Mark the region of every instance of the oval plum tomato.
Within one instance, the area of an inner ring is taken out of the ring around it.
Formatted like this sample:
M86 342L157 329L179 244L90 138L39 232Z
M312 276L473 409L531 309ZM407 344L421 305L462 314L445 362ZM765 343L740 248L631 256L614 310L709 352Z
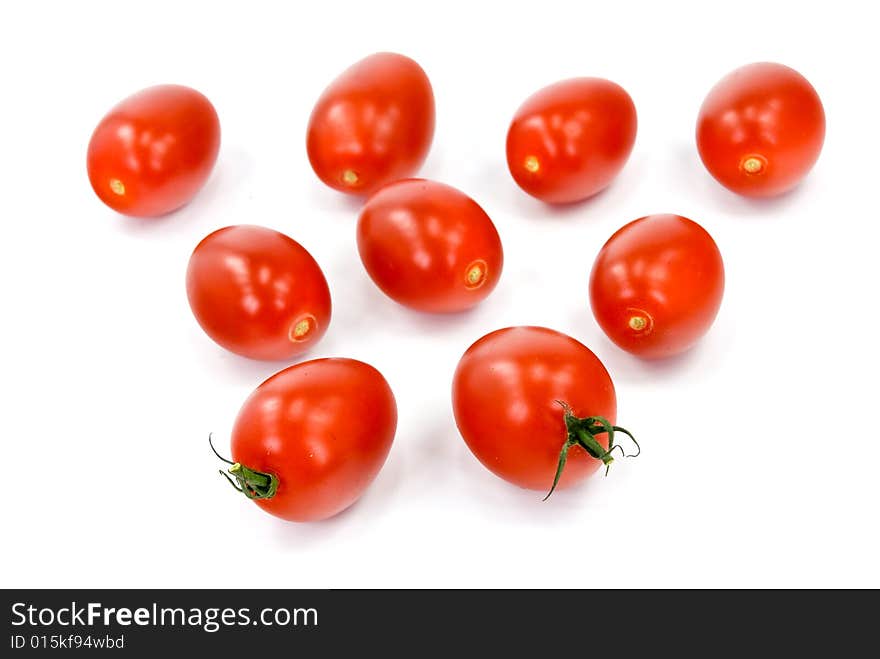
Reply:
M678 215L662 214L640 218L619 229L602 247L593 265L590 280L590 299L594 315L608 337L626 351L644 358L662 358L684 352L708 331L719 310L724 290L724 269L721 255L712 237L696 222Z
M392 299L413 309L432 312L453 312L468 309L487 297L499 281L503 263L503 253L500 238L490 218L474 200L453 187L425 179L406 179L385 186L368 199L360 215L357 230L358 250L369 276Z
M697 145L702 161L713 177L733 192L752 197L764 197L782 194L797 185L815 164L822 149L825 133L825 114L820 98L809 82L795 70L780 64L766 62L748 65L734 71L722 79L709 93L700 109L696 132Z
M149 217L166 214L188 203L204 185L214 166L220 148L220 125L216 111L208 99L195 90L180 85L161 85L145 89L123 100L102 119L93 133L88 147L87 168L92 187L102 201L117 212L130 216Z
M331 300L328 286L320 267L305 248L284 234L264 227L243 225L223 228L210 234L198 244L191 256L186 275L187 294L192 311L202 328L216 343L233 352L253 359L274 360L288 359L311 348L326 332L331 317Z
M576 78L558 82L540 90L526 100L517 111L509 128L506 145L508 167L517 184L529 194L548 203L567 203L586 199L607 187L624 166L633 148L637 129L636 109L628 93L616 83L598 78Z
M351 359L334 358L312 360L286 368L262 383L245 402L237 416L231 438L232 462L228 471L237 488L267 512L289 521L314 521L328 518L351 506L373 481L387 458L396 431L397 410L394 396L385 378L373 366Z
M333 81L321 95L311 114L307 134L307 151L312 168L323 182L334 189L351 194L369 194L385 183L414 175L427 156L434 134L435 110L433 93L428 77L416 62L402 55L391 53L376 53L354 64Z
M503 479L524 488L547 490L574 485L596 471L601 464L611 465L615 431L630 434L615 424L616 402L614 386L604 366L587 347L567 335L541 327L511 327L492 332L478 340L464 353L455 372L452 390L454 414L459 431L472 452L486 468Z

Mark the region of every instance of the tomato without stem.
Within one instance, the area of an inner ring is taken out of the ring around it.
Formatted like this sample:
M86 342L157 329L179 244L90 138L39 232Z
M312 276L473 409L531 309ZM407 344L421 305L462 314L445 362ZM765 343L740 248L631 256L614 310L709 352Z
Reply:
M331 517L353 504L373 481L386 460L396 431L397 409L393 394L385 378L372 366L356 360L335 358L312 360L284 369L261 384L244 403L235 421L231 439L232 465L228 471L236 486L266 512L291 521L314 521Z
M356 63L336 78L320 97L310 117L307 134L307 151L312 168L323 182L334 189L351 194L369 194L386 183L415 174L427 155L433 138L435 119L434 96L428 77L418 64L409 58L393 53L376 53Z
M478 340L463 355L455 372L452 390L454 414L459 431L470 449L485 467L504 480L525 488L547 490L553 487L569 487L591 475L603 464L610 465L613 460L609 447L615 431L629 433L614 425L616 416L616 396L610 376L598 358L585 346L567 335L543 327L511 327L490 333Z
M609 338L626 351L644 358L668 357L687 350L710 328L720 307L724 288L724 269L721 255L713 239L699 224L680 215L650 215L629 223L616 232L601 249L593 265L590 280L590 301L596 319Z
M606 188L626 163L634 145L637 128L637 117L635 107L628 93L616 83L598 78L575 78L550 85L529 97L517 111L508 131L506 146L508 167L517 184L528 194L549 203L568 203L585 199Z
M189 202L203 186L213 169L220 148L220 125L216 111L208 99L200 93L187 87L175 85L162 85L145 89L121 101L101 120L90 139L87 156L88 175L94 191L105 204L122 214L141 217L159 216L175 210Z
M375 283L392 299L414 309L432 312L456 312L472 307L489 295L499 280L503 264L503 252L500 238L490 218L474 200L451 186L422 179L408 179L389 184L370 197L360 214L357 230L358 249L366 270Z
M186 278L187 294L192 311L204 331L218 344L231 351L254 359L273 360L287 359L309 350L326 332L331 316L331 300L328 285L319 266L305 248L284 234L264 227L243 225L223 228L210 234L199 243L190 258Z
M797 185L815 164L822 149L825 133L825 116L821 100L812 85L797 71L777 63L756 63L735 70L720 81L709 93L701 107L697 123L696 138L701 159L708 170L719 182L736 193L754 197L764 197L782 194Z

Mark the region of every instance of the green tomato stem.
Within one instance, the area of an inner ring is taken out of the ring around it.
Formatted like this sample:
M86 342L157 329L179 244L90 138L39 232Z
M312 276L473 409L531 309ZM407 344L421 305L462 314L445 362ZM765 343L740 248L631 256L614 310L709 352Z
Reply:
M250 499L270 499L276 494L279 484L279 479L275 474L257 471L249 468L239 463L234 463L230 460L220 455L214 447L212 441L212 437L209 433L209 445L211 449L218 458L229 465L228 474L222 470L218 472L225 477L235 489Z
M238 484L238 488L250 499L269 499L274 496L278 489L279 481L276 475L269 473L260 472L249 468L239 463L234 463L228 470L229 474L233 477Z
M579 446L595 459L601 460L606 467L606 475L614 459L611 453L614 448L619 448L622 454L624 450L614 443L614 432L621 432L627 435L631 439L638 449L636 453L625 457L635 457L639 455L640 448L638 443L629 431L621 427L612 425L605 417L597 416L580 418L574 415L569 406L561 401L556 401L563 409L567 436L560 452L556 471L552 485L544 500L550 497L557 487L567 461L569 451L575 446ZM595 436L606 432L608 436L608 448L603 447Z

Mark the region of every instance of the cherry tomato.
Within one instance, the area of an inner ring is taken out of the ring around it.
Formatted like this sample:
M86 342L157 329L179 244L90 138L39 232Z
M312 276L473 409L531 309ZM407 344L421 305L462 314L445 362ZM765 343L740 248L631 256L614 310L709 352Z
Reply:
M266 512L291 521L314 521L331 517L352 505L373 481L383 465L391 448L397 425L397 409L393 393L381 373L368 364L350 359L335 358L313 360L286 368L262 383L245 402L237 416L232 433L231 446L234 462L228 471L238 488Z
M724 290L724 269L721 255L712 237L697 223L679 215L663 214L640 218L619 229L602 247L593 265L590 280L590 300L596 320L611 340L626 351L644 358L663 358L685 351L709 330L719 310Z
M511 327L492 332L478 340L465 352L456 369L452 389L454 414L459 431L472 452L487 469L507 481L524 488L547 490L554 486L568 487L585 479L603 464L610 465L613 460L610 450L615 431L630 433L614 425L616 413L615 390L609 375L599 359L585 346L567 335L541 327Z
M633 101L624 89L611 81L597 78L576 78L558 82L542 89L527 99L517 111L509 128L506 146L508 167L517 184L529 194L548 203L567 203L586 199L607 187L624 166L633 148L637 129L637 117Z
M207 98L193 89L176 85L162 85L145 89L123 100L102 119L93 133L88 147L87 166L90 182L98 197L111 208L125 215L144 217L159 216L175 210L189 202L204 185L214 166L220 148L220 125L216 111Z
M426 74L416 62L404 56L392 53L377 53L357 62L335 79L320 97L310 116L307 135L307 153L314 171L325 184L342 192L364 195L372 192L383 184L415 174L427 156L433 137L435 121L434 94Z
M500 239L492 221L477 203L459 190L441 183L420 179L406 179L385 186L368 199L359 217L357 237L360 256L370 277L392 299L413 309L432 312L456 312L472 307L489 295L500 278L503 262L503 253Z
M204 331L217 343L228 350L253 359L274 360L288 359L309 350L326 332L331 317L331 301L328 285L318 265L306 249L286 235L264 227L243 225L223 228L210 234L197 245L190 259L186 276L187 294L192 311Z
M701 159L708 170L719 182L734 192L751 197L764 197L782 194L797 185L815 164L821 151L825 134L825 114L820 98L809 82L795 70L777 63L756 63L737 69L722 79L709 93L701 107L697 123L696 138Z

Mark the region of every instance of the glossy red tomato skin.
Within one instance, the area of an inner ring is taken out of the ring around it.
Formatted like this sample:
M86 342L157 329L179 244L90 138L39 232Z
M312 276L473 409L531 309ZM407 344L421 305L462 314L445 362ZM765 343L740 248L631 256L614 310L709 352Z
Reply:
M489 333L473 344L462 357L455 371L452 390L454 414L459 431L471 451L484 466L499 477L520 487L547 491L553 482L561 449L568 437L562 409L557 401L564 401L578 417L603 416L613 424L616 420L616 395L610 376L600 361L587 347L565 334L542 327L523 326L506 328ZM592 457L578 445L571 449L557 489L575 485L596 471L603 462ZM607 435L601 434L595 438L607 449Z
M637 116L635 106L629 94L616 83L598 78L575 78L555 83L540 90L526 100L516 113L508 130L506 148L508 167L515 181L525 192L545 202L557 204L576 202L593 196L608 186L624 166L634 146L637 129Z
M357 232L358 249L367 272L380 289L397 302L416 310L441 313L462 311L474 306L487 297L498 283L503 268L503 249L497 230L488 215L473 199L449 185L422 179L405 179L385 186L368 199L359 217Z
M187 204L205 184L215 164L220 149L220 123L215 109L206 97L194 89L177 85L161 85L145 89L123 100L104 116L92 134L87 152L87 170L92 187L99 198L112 209L122 214L139 217L152 217L164 215Z
M825 115L822 103L815 89L799 72L780 64L764 62L744 66L727 75L710 91L700 110L697 123L696 138L701 159L714 178L733 192L750 197L768 197L785 193L797 185L809 172L819 157L825 138Z
M277 476L280 482L274 497L254 501L265 511L286 520L304 522L330 518L352 505L373 481L385 462L393 442L397 423L397 407L391 388L380 372L370 365L353 359L335 358L312 360L286 368L262 383L243 404L234 425L231 442L233 460L251 469Z
M654 359L669 357L688 350L709 330L721 305L724 288L724 269L721 254L711 236L697 223L678 215L664 214L640 218L619 229L603 246L594 263L590 278L590 299L593 313L606 335L621 348L640 357Z
M290 359L311 349L327 331L331 316L331 299L328 285L318 264L305 248L284 234L264 227L244 225L223 228L211 233L198 244L190 258L186 278L187 295L192 310L201 327L216 343L233 352L253 359L268 360Z
M322 93L311 114L307 132L307 152L313 170L325 184L341 192L366 196L388 182L414 175L427 156L433 138L435 123L435 105L432 87L423 69L413 59L394 53L376 53L357 62L342 73Z

